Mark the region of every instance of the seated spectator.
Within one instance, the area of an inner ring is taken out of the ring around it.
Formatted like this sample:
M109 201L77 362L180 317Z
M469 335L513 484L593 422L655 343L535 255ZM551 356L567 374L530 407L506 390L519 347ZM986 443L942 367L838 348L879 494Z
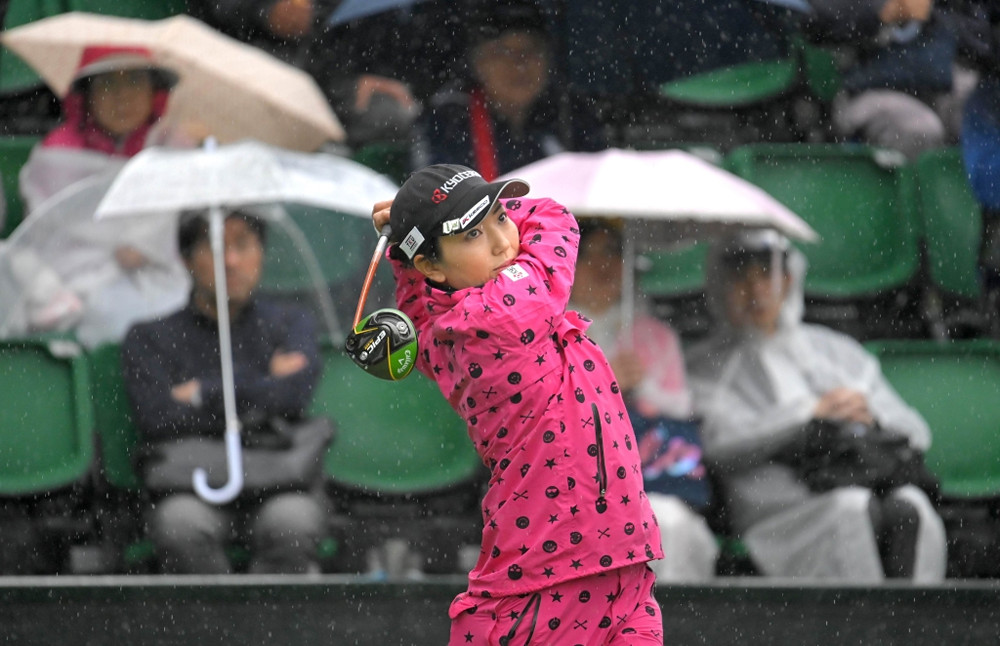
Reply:
M324 23L339 2L325 2L321 0L201 0L190 4L192 14L237 40L251 44L285 62L304 70L314 77L344 126L350 147L358 147L377 142L395 142L410 143L413 122L419 112L419 106L410 89L382 61L393 57L395 47L384 47L385 42L398 42L385 32L385 15L377 16L378 21L367 21L362 25L347 24L331 28Z
M714 534L701 514L710 501L710 488L701 455L697 426L692 420L691 394L687 388L683 358L677 335L664 323L644 312L635 312L630 329L625 329L622 307L622 273L624 268L621 231L608 221L580 220L581 233L576 276L569 306L593 321L586 332L606 353L626 402L642 460L645 489L660 528L664 559L649 563L659 581L678 582L703 581L714 576L718 549Z
M208 237L208 223L202 214L186 214L179 227L178 244L193 281L189 305L165 318L133 327L122 345L123 373L141 440L146 450L179 437L202 435L221 437L225 426L212 253ZM225 259L238 416L247 434L271 417L295 420L305 415L321 373L316 324L307 311L254 296L263 271L265 235L264 221L245 210L228 213L225 222ZM192 493L174 493L154 501L148 516L149 533L168 573L226 573L232 570L224 547L236 538L250 544L252 573L297 573L318 571L317 546L326 529L327 511L321 492L290 492L250 498L247 493L229 506L216 506L205 502Z
M578 101L560 91L553 77L553 55L550 36L543 12L531 0L504 0L496 3L482 3L470 17L466 50L468 77L448 84L432 96L420 126L420 140L415 151L414 167L443 163L466 165L478 170L488 182L502 174L561 151L596 151L606 147L603 125Z
M904 436L915 451L926 451L932 438L926 423L887 383L876 360L851 338L822 327L801 323L805 259L776 233L768 231L744 235L712 247L706 270L707 295L718 327L703 344L688 351L688 373L696 410L703 418L702 434L706 458L720 470L724 499L733 527L742 537L759 572L770 576L842 580L869 585L893 576L925 583L940 581L945 574L946 552L944 526L925 492L910 483L877 495L862 486L841 486L823 492L813 491L785 458L803 439L812 420L859 424L869 431Z
M165 113L170 91L178 79L173 72L153 63L150 53L142 48L88 47L83 51L73 83L62 101L63 120L35 146L20 174L19 181L26 212L30 214L41 202L78 180L121 167L125 161L151 143L165 143L167 134L157 127Z
M151 144L184 145L190 143L179 132L169 133L160 126L171 88L177 80L173 72L153 63L150 53L142 48L90 47L83 50L75 78L63 102L63 120L35 146L20 174L19 181L28 219L22 226L51 230L51 235L21 242L11 265L35 311L27 315L25 332L73 329L86 345L119 340L133 322L165 313L185 302L188 280L173 246L174 222L168 219L147 219L123 223L98 225L92 218L96 203L82 203L72 196L65 204L69 214L54 197L73 185L79 188L84 180L113 176L129 158ZM32 219L45 203L45 218L62 219L65 226L52 227Z
M832 105L831 118L835 134L846 139L898 150L912 160L926 150L954 144L957 140L962 105L975 83L976 74L958 63L966 24L935 6L934 0L883 0L863 4L847 0L809 0L813 12L803 14L803 32L814 42L833 45L841 67L842 86Z

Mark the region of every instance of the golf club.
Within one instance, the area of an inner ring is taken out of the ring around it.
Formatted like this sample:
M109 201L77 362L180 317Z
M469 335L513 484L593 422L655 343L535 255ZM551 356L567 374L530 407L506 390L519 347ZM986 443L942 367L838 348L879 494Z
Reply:
M354 362L365 371L379 378L394 381L404 378L413 370L417 356L416 332L411 320L400 310L389 308L380 309L363 318L364 307L380 260L385 252L391 230L387 223L382 229L363 284L351 330L345 342L345 350Z

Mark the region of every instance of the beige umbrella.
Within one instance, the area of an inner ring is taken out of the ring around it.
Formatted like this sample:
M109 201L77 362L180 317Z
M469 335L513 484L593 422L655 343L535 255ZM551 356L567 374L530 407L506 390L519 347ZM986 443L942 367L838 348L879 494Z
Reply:
M186 15L154 21L72 12L43 19L0 34L0 41L28 63L60 97L67 93L76 72L83 50L90 46L140 47L149 51L157 63L176 72L181 79L172 92L165 118L168 124L209 135L224 143L250 138L288 149L314 151L326 141L344 141L343 129L313 78L303 71L283 62L259 49L231 38Z

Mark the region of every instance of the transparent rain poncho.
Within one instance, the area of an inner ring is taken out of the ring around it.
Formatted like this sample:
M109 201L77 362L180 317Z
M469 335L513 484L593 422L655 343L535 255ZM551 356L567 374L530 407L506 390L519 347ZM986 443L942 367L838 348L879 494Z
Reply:
M132 324L174 312L188 301L191 277L177 251L177 212L95 220L94 212L118 172L114 170L79 181L40 204L0 247L0 339L59 333L70 335L87 347L121 340ZM369 258L372 233L369 219L313 207L271 204L243 207L266 219L268 227L263 280L257 292L299 302L314 311L326 336L339 342L346 332ZM382 275L368 301L374 306L392 302L392 276ZM120 257L122 249L129 249L141 256L140 266L125 267Z
M728 323L725 311L726 276L722 258L726 245L746 244L746 238L724 240L712 246L706 266L706 292L716 327L711 337L688 352L688 375L697 413L703 417L702 434L706 456L724 472L726 500L735 531L742 533L755 560L768 575L829 577L868 582L880 580L883 575L867 506L872 492L854 486L817 495L796 478L790 467L770 461L806 426L820 397L833 388L848 387L866 395L869 409L881 427L907 436L914 447L924 451L930 445L930 432L924 420L900 398L884 378L877 361L855 340L827 328L803 323L805 259L795 248L789 249L787 267L792 280L782 308L777 331L768 337L755 329L739 329ZM921 520L916 571L917 580L940 579L944 570L943 528L923 493L910 486L893 491L917 507Z

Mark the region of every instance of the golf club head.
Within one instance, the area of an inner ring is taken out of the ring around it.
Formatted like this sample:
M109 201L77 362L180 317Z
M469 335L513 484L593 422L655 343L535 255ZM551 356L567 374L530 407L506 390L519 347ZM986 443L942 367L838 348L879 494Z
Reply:
M413 369L417 356L417 343L415 329L410 319L402 312L396 309L386 308L378 310L363 318L347 337L344 347L347 353L356 364L370 374L382 379L395 381L406 377Z

